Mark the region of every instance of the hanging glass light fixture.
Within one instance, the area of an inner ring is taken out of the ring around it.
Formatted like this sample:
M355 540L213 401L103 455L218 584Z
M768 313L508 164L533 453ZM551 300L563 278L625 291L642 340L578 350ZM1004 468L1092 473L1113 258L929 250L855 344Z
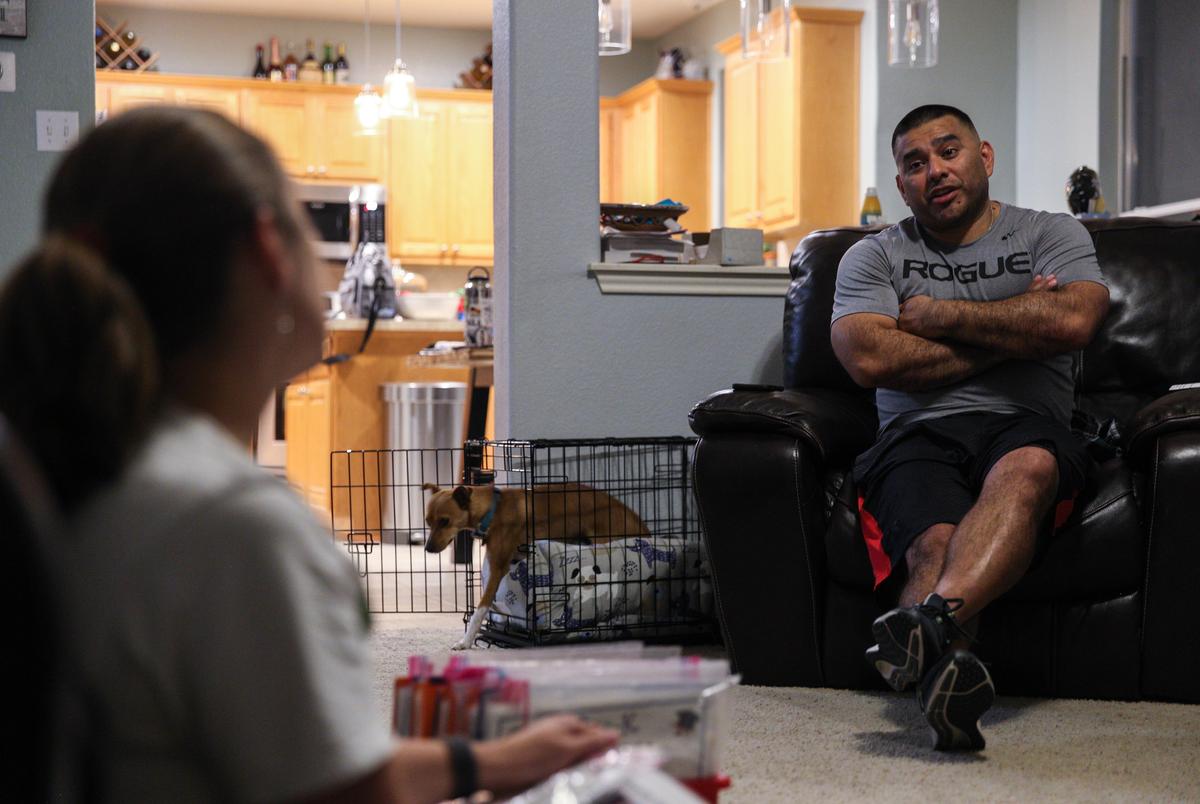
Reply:
M787 59L790 52L790 12L791 0L740 0L740 21L743 58L765 60Z
M623 55L631 50L631 21L630 0L598 0L598 18L599 56Z
M400 0L396 0L395 21L395 63L384 79L383 111L384 117L413 118L418 117L418 106L414 76L410 73L401 57L401 27Z
M938 55L939 0L889 0L889 65L894 67L921 68L937 66Z
M356 116L360 126L360 135L375 135L379 133L379 126L382 115L382 99L369 82L364 84L360 92L355 98L354 105ZM370 65L370 44L368 0L364 0L365 65Z

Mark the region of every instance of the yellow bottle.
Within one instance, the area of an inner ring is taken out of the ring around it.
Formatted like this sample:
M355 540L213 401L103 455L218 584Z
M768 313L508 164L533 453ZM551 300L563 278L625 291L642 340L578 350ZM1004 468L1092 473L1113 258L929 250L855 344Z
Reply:
M883 222L882 212L880 202L875 187L868 187L864 199L860 215L860 225L866 226L878 224Z

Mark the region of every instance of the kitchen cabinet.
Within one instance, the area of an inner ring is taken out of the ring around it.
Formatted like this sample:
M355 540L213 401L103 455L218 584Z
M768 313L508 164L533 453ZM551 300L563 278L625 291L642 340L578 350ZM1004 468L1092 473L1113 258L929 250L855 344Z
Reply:
M615 193L616 184L614 177L618 165L614 153L615 132L620 112L616 99L611 98L600 98L600 107L599 156L600 178L600 202L618 202Z
M288 479L310 506L328 516L330 475L329 465L331 445L330 380L316 369L304 374L288 386L285 395L285 412L286 472Z
M127 74L99 72L96 81L96 96L97 110L106 112L109 117L139 106L161 104L174 104L207 108L225 115L235 122L241 123L241 99L237 81L186 76L150 76L144 73Z
M309 86L292 84L285 87L244 90L244 124L272 145L286 171L291 175L304 178L372 182L380 182L383 177L382 135L361 135L352 103L358 91L345 87L326 87L316 90Z
M793 239L817 228L855 223L861 194L858 172L859 51L861 11L792 8L790 21L791 51L788 59L746 60L740 56L740 37L732 37L716 46L725 57L724 120L724 226L761 228L768 237Z
M366 322L336 322L338 327L327 330L323 354L354 353L353 359L330 366L319 365L296 377L286 388L284 422L286 449L285 469L288 480L325 522L330 521L331 499L335 526L344 529L349 521L349 500L346 492L336 487L348 485L349 477L331 478L331 453L336 450L378 450L386 447L386 421L379 387L384 383L434 381L467 382L467 369L409 367L404 359L437 340L461 336L461 324L450 324L437 328L404 322L380 321L364 353L356 355ZM343 460L338 466L344 471L350 466ZM362 486L362 478L355 477L355 484Z
M601 112L601 192L603 200L626 203L653 203L668 197L690 207L682 223L690 229L707 230L710 226L710 138L711 82L676 79L648 79L616 97L606 111L603 100ZM609 186L606 194L604 174L605 168L605 136L610 137ZM608 124L612 129L605 135L605 112L611 115Z
M389 141L387 240L394 256L417 263L467 266L492 264L494 257L492 216L493 157L491 92L456 90L419 92L419 118L392 120Z

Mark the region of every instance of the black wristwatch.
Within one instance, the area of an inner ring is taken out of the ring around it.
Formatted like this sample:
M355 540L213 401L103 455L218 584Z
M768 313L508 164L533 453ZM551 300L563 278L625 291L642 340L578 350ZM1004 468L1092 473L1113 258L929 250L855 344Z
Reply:
M473 794L479 789L478 778L478 767L474 752L469 742L461 737L454 736L445 739L449 752L453 783L452 800L468 797Z

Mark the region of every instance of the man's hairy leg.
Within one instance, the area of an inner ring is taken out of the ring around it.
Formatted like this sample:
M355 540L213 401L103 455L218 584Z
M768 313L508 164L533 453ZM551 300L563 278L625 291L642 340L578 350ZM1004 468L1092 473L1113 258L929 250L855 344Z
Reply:
M922 603L928 595L933 592L943 571L950 540L955 530L955 525L948 523L940 523L932 526L915 538L905 553L908 577L899 599L899 606L908 607Z
M1008 453L993 466L986 478L979 498L955 530L950 540L943 570L934 590L945 599L960 598L965 602L955 616L962 624L970 621L988 604L1014 585L1028 569L1034 555L1038 530L1053 503L1058 483L1057 461L1052 453L1040 447L1026 446Z

